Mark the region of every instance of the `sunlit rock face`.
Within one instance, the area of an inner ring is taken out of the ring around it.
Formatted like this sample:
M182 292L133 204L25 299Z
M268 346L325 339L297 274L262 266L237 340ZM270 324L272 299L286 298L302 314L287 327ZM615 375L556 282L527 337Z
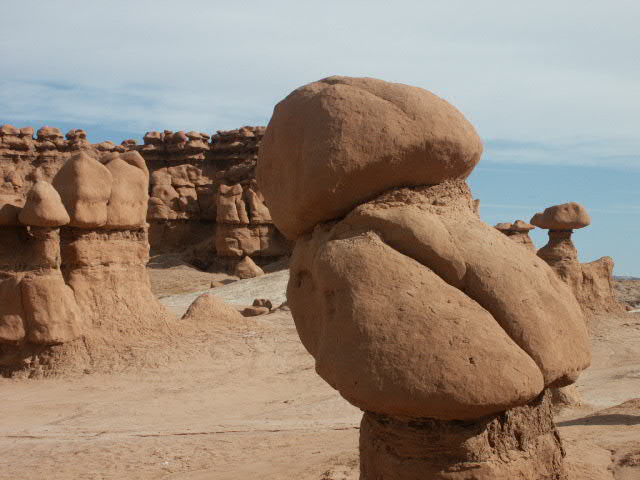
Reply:
M447 478L454 479L478 478L565 478L561 448L553 423L547 388L572 384L590 361L589 341L582 311L568 287L542 259L479 219L475 202L465 180L481 158L482 144L474 128L454 106L423 89L366 78L332 77L298 88L276 106L260 151L258 182L276 226L295 243L287 298L302 342L315 359L317 373L364 413L360 436L361 479ZM505 426L504 418L512 418L519 427Z
M140 224L143 212L149 225L149 241L152 249L159 253L182 253L185 260L203 268L226 267L230 273L244 256L250 256L258 264L266 264L290 253L290 245L273 225L270 214L255 180L257 154L264 132L264 127L244 127L211 135L193 131L179 131L147 132L141 145L131 138L117 145L109 141L91 144L84 129L72 129L65 135L55 127L41 127L34 136L34 129L29 127L20 129L9 125L1 125L0 133L0 196L15 196L18 204L24 203L27 191L40 179L50 183L70 157L82 154L68 169L67 175L78 175L83 168L101 169L81 158L97 158L112 175L117 174L120 181L111 183L119 200L113 202L108 223L120 227ZM78 227L103 224L106 213L104 208L89 209L83 216L83 204L67 202L68 207L79 211L74 217ZM93 184L86 200L92 205L103 205L111 193L104 188ZM232 191L237 218L218 214L218 205L225 209L225 189ZM142 181L148 185L147 198L135 197ZM115 155L120 159L111 163L108 159ZM85 218L89 213L96 218Z

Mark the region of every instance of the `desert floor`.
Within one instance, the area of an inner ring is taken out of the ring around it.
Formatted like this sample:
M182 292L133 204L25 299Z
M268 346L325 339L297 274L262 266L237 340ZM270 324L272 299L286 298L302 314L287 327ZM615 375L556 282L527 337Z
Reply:
M248 328L225 327L205 332L199 342L174 340L165 367L40 380L0 379L0 479L271 479L324 480L357 479L358 410L346 402L314 373L313 361L299 342L289 311L281 310L252 320ZM584 405L560 410L556 420L563 439L573 480L607 479L640 480L640 314L632 313L617 317L607 316L592 319L594 360L591 368L582 375L578 387ZM151 264L152 285L162 301L178 315L212 281L225 281L229 277L199 272L185 265L163 261ZM227 301L245 306L255 297L271 298L275 305L283 300L287 274L284 270L253 280L244 280L212 289Z

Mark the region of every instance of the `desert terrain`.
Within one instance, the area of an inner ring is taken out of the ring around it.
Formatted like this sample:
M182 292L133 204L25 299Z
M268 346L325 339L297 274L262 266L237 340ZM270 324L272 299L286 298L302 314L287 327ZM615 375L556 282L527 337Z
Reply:
M221 325L202 329L201 334L178 339L164 352L152 351L154 368L128 368L110 373L91 372L78 376L38 379L1 379L1 402L0 479L182 479L187 480L258 478L273 479L344 480L358 478L358 432L361 413L314 373L313 359L302 347L286 306L268 315L251 318L248 326ZM558 410L556 421L565 446L570 472L575 480L605 479L632 480L640 477L640 313L592 317L593 363L576 384L582 404ZM155 257L148 266L155 294L177 315L183 313L191 302L214 281L228 284L209 290L239 308L255 297L271 298L275 306L283 301L288 272L284 269L253 279L237 281L229 275L202 272L173 258ZM630 281L625 281L625 291L630 291Z

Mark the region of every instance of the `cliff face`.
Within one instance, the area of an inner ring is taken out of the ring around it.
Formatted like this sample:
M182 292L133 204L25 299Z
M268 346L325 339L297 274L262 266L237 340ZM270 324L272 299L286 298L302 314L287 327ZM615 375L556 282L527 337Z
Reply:
M146 222L149 175L143 158L136 152L91 154L85 150L73 154L60 167L50 182L37 180L24 197L15 185L5 181L4 190L14 192L0 198L0 344L0 375L27 374L54 374L67 368L72 369L93 361L96 343L122 346L148 333L159 333L164 330L169 314L152 293L146 267L149 256ZM24 174L25 185L41 175L38 166ZM24 167L28 162L18 159L16 167Z
M90 154L102 155L109 152L122 153L135 150L142 155L150 174L148 212L149 240L153 252L185 252L189 260L205 268L216 261L231 265L244 256L267 260L287 254L289 250L288 244L273 225L270 215L255 181L258 148L264 133L264 127L244 127L234 130L218 132L211 137L205 133L180 131L148 132L144 137L144 144L139 146L135 140L125 140L120 146L108 141L91 145L82 129L73 129L64 136L58 128L44 127L35 132L33 128L18 128L8 125L0 126L0 199L19 206L23 205L28 191L37 180L51 181L61 167L74 152L85 151Z

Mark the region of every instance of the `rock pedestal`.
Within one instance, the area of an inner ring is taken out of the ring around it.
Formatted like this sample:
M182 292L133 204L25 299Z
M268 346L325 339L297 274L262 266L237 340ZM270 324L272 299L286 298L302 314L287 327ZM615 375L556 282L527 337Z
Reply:
M536 227L520 220L517 220L513 223L500 223L495 226L495 228L507 236L513 241L524 246L526 248L535 253L536 249L535 245L529 236L529 232Z
M364 413L360 429L360 480L366 480L510 480L519 479L552 480L564 480L568 478L563 466L564 454L558 433L553 422L553 414L547 394L527 404L505 412L471 421L445 421L434 419L401 419L369 412Z
M75 131L68 139L77 142L77 151L58 171L51 184L43 180L36 181L28 193L23 207L5 199L0 207L0 370L4 375L24 370L29 374L48 370L55 374L58 370L94 360L96 342L109 354L144 334L162 330L168 314L152 294L146 268L149 251L145 222L148 193L148 173L141 157L136 153L110 153L98 160L93 152L85 149L83 133ZM40 133L58 138L57 132Z
M472 125L450 104L423 89L366 78L331 77L299 88L277 105L261 146L257 179L278 228L294 242L287 297L300 339L315 361L316 372L351 403L364 411L360 441L362 480L453 479L564 479L562 446L556 433L546 390L572 384L590 361L589 340L584 317L571 291L545 262L478 218L476 203L465 180L480 159L482 144Z
M96 158L104 156L111 169L128 170L123 163L143 162L151 172L147 180L150 196L146 201L148 205L149 241L156 253L184 253L184 260L205 269L219 263L231 270L238 259L246 254L266 263L290 253L290 246L274 226L255 181L258 148L264 133L264 127L250 127L218 132L211 137L206 133L178 131L146 132L142 146L134 140L125 140L120 146L108 141L90 144L84 129L72 129L64 136L58 128L42 127L34 138L34 129L1 125L0 132L0 197L15 197L20 205L24 202L27 192L39 180L51 181L70 158L79 153ZM219 191L229 187L243 205L244 212L239 221L218 221ZM144 209L139 203L135 206L126 199L126 192L137 191L140 174L121 175L122 181L113 184L120 198L139 214ZM121 161L109 162L109 155L119 154ZM122 219L111 218L109 223L122 226ZM85 223L81 214L78 218L81 224ZM101 196L99 189L93 194Z
M614 263L611 257L603 257L591 263L580 263L577 250L572 240L574 229L583 228L591 224L590 216L582 205L573 202L550 207L543 212L535 215L530 221L541 228L549 229L549 241L545 246L538 250L537 255L550 265L562 280L568 284L585 313L621 313L625 311L616 298L613 286L613 275Z
M569 269L579 264L578 257L578 252L571 238L574 230L549 230L549 241L545 246L538 250L538 256L544 260L556 271Z

